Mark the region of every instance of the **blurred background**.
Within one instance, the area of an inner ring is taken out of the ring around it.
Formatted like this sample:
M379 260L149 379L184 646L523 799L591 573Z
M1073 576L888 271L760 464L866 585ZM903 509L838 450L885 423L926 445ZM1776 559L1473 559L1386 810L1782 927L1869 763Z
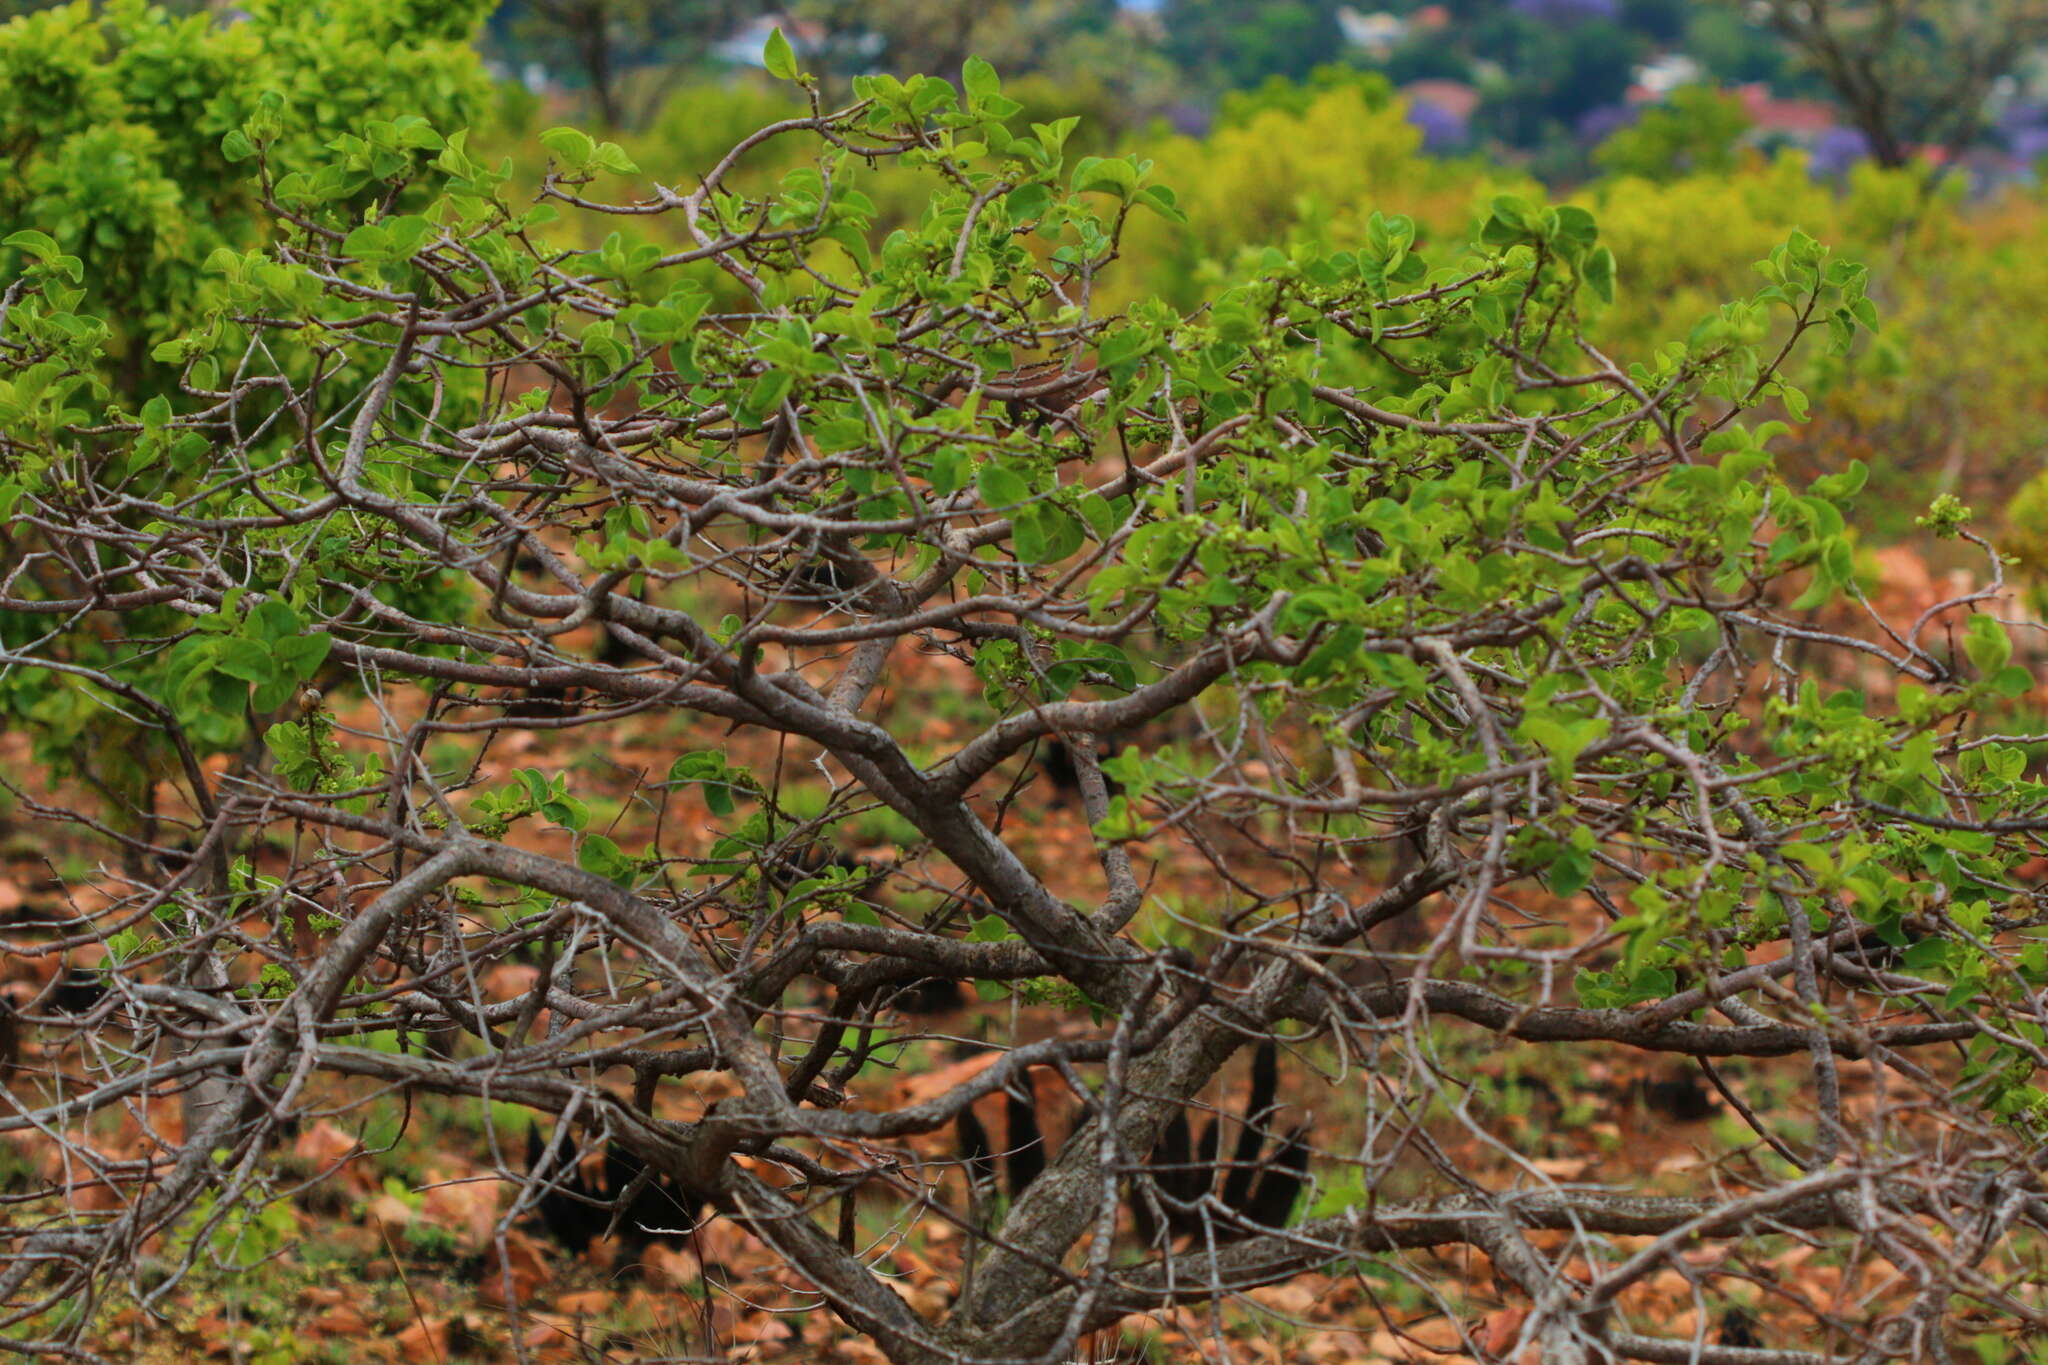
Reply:
M774 8L725 0L507 0L490 14L478 46L500 86L504 133L517 137L568 119L606 126L645 168L685 178L754 126L798 108L795 91L761 73L762 43L778 25L831 95L863 71L956 75L970 53L993 61L1028 118L1082 117L1069 154L1135 152L1154 161L1189 213L1188 228L1137 219L1118 289L1193 305L1239 252L1300 243L1341 246L1375 210L1413 214L1426 234L1466 234L1495 193L1545 193L1592 207L1622 266L1623 290L1605 330L1622 354L1686 332L1710 309L1755 287L1751 265L1795 226L1870 264L1887 325L1880 341L1845 362L1816 361L1802 377L1817 401L1798 438L1816 467L1864 457L1878 473L1877 539L1911 538L1911 518L1939 491L1974 502L2035 575L2048 573L2048 466L2038 433L2048 386L2048 258L2040 160L2048 151L2048 5L2039 0L1848 0L1811 8L1802 0L1124 0L809 0Z
M1107 303L1155 294L1186 308L1254 253L1356 241L1373 211L1412 215L1424 240L1468 235L1498 193L1543 196L1591 208L1620 264L1620 295L1599 326L1613 355L1638 355L1757 286L1752 264L1796 226L1870 267L1885 330L1846 359L1809 359L1798 378L1813 400L1788 445L1816 470L1864 458L1874 470L1869 549L1913 538L1913 518L1941 491L1963 496L2037 584L2048 577L2048 454L2038 433L2048 406L2048 208L2039 171L2048 149L2048 0L1359 0L795 0L777 7L726 0L243 0L242 5L175 0L161 8L196 25L250 29L336 103L401 101L471 128L470 147L514 156L521 175L538 178L540 130L570 122L618 141L649 178L686 185L748 131L804 109L802 91L762 70L763 42L779 27L830 101L863 72L957 74L969 54L994 62L1025 121L1080 116L1067 155L1135 153L1178 194L1190 224L1134 217ZM35 80L13 85L30 150L0 172L0 208L52 219L35 181L63 182L63 210L86 214L61 240L103 238L123 213L162 243L166 210L125 182L81 192L81 179L108 175L110 130L89 111L53 107L29 119ZM394 44L387 68L367 77L361 54L291 57L281 35L325 22L327 35L363 25L359 13L402 11L407 44L430 30L461 52L429 63ZM0 19L40 11L38 22L136 30L144 0L56 6L0 0ZM886 227L921 213L919 192L883 171L862 180ZM752 156L738 184L760 188L789 171L802 145L786 138ZM49 128L69 121L78 155L58 158ZM170 167L160 195L194 199L190 178ZM193 251L220 218L217 207L194 213ZM54 30L15 45L48 54ZM659 219L624 225L659 237ZM341 90L361 78L383 93Z

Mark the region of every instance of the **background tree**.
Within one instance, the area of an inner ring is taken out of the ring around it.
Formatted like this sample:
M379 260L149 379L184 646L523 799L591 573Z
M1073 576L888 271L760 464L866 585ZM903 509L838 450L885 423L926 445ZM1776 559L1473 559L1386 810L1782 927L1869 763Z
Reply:
M592 113L605 130L644 127L679 80L704 66L713 45L729 36L739 19L757 8L739 0L517 0L500 8L492 21L493 47L515 65L531 61L551 70L569 72L590 97Z
M319 5L250 0L239 23L222 27L207 13L178 17L138 0L94 6L78 0L0 27L0 77L12 94L0 109L0 225L38 228L80 261L84 306L111 329L108 345L95 363L138 404L152 394L151 339L178 331L207 310L218 284L207 264L216 250L245 248L266 232L260 193L224 140L263 108L289 111L295 158L312 145L347 136L359 174L408 155L406 119L451 127L479 121L487 106L486 83L468 46L490 0L422 7L377 0L324 0ZM0 261L19 265L20 249L0 248Z
M1487 97L1480 114L1486 129L1512 146L1531 147L1567 143L1580 118L1593 111L1621 104L1631 82L1634 64L1651 52L1646 36L1625 28L1618 20L1620 6L1598 0L1527 0L1495 8L1477 22L1467 41L1494 63L1492 74L1480 78Z
M803 41L803 58L819 70L842 78L878 71L936 74L956 78L968 56L977 55L1015 75L1057 71L1062 78L1084 79L1103 70L1103 59L1086 56L1094 43L1119 32L1119 10L1115 0L1021 0L977 6L952 5L939 0L915 0L902 4L878 6L857 0L800 0L789 12L807 22L817 35ZM1133 58L1127 35L1123 54L1126 62Z
M1761 8L1769 24L1828 85L1882 166L1905 165L1918 147L1938 151L1948 159L1979 141L1990 127L1987 99L2033 49L2048 38L2048 3L2038 0L1767 0Z
M1688 85L1674 92L1667 102L1645 110L1628 126L1617 131L1595 150L1594 160L1606 173L1664 180L1699 174L1727 173L1735 168L1739 142L1753 125L1738 99L1702 85Z
M853 104L777 125L816 156L759 195L730 192L723 161L690 188L649 184L619 146L554 128L538 204L447 129L370 160L281 102L234 128L274 222L263 246L217 254L204 314L151 341L180 377L139 405L103 381L109 330L82 307L83 258L34 226L7 236L21 263L0 290L0 512L37 538L0 581L11 718L40 732L56 711L122 719L157 738L145 828L104 818L92 750L18 800L100 862L71 876L63 918L17 951L102 953L83 1009L30 1000L4 1131L58 1146L63 1176L17 1190L0 1265L15 1350L72 1350L130 1284L159 1301L204 1258L232 1253L305 1179L270 1144L308 1109L366 1123L394 1093L511 1105L555 1120L529 1162L488 1152L514 1193L493 1231L509 1303L509 1224L563 1194L577 1147L608 1148L617 1204L646 1183L736 1226L894 1361L1072 1360L1080 1337L1341 1266L1380 1302L1430 1306L1473 1358L1778 1364L1944 1354L1970 1323L2038 1316L2040 1047L2048 954L2028 866L2046 826L1998 577L1891 626L1864 612L1848 528L1862 467L1790 482L1748 407L1804 408L1778 361L1799 345L1849 347L1873 319L1861 271L1799 234L1765 259L1763 287L1638 358L1611 361L1593 338L1618 276L1590 213L1499 196L1468 247L1377 214L1345 249L1254 252L1199 308L1100 305L1132 215L1181 212L1138 159L1064 158L1065 124L1021 128L992 68L968 60L960 83L863 77ZM1490 1090L1506 1047L1688 1059L1731 1111L1701 1162L1635 1180L1550 1165ZM933 979L1008 999L969 1065L905 1016ZM971 1248L946 1293L911 1299L892 1288L894 1228L947 1226ZM927 179L926 212L877 242L860 176L889 160ZM569 749L602 757L655 721L664 760L603 799ZM1519 1314L1485 1321L1431 1251L1481 1252ZM1816 1243L1856 1292L1820 1301L1768 1271ZM1689 1335L1654 1314L1663 1277L1696 1297ZM1742 1300L1765 1346L1705 1337ZM1033 760L1056 741L1076 792L1056 797ZM126 1113L140 1154L102 1151L96 1124ZM174 1129L159 1111L198 1083L218 1097ZM1952 499L1928 525L1984 551ZM1072 842L1040 841L1060 802L1081 807ZM508 731L559 732L565 747L514 750ZM89 663L56 644L78 628L102 641ZM368 1160L369 1131L314 1176ZM681 247L627 234L667 221Z
M1166 54L1197 79L1206 78L1221 89L1252 87L1274 76L1298 79L1343 51L1344 38L1336 16L1341 6L1326 0L1264 0L1258 4L1216 3L1212 0L1168 0L1157 12Z

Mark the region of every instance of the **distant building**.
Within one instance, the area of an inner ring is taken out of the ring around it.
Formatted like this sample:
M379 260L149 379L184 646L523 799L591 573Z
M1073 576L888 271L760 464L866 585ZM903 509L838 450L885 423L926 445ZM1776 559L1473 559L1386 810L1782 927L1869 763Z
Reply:
M1697 83L1705 77L1705 70L1697 60L1683 53L1666 53L1637 67L1632 74L1633 83L1628 93L1629 102L1639 103L1663 100L1680 87Z
M1337 12L1338 25L1347 45L1375 59L1384 59L1405 39L1409 31L1409 21L1390 12L1360 13L1356 8L1344 7Z
M1348 47L1358 50L1374 60L1384 59L1406 40L1417 34L1436 32L1448 26L1451 18L1448 8L1440 3L1421 7L1405 16L1386 11L1366 12L1348 6L1338 9L1337 18L1340 30Z
M1819 100L1779 98L1761 83L1751 83L1736 88L1735 92L1758 134L1808 145L1836 126L1838 113L1831 104Z
M1433 153L1445 153L1463 146L1469 139L1470 131L1468 123L1433 105L1425 103L1411 103L1406 110L1407 121L1423 133L1423 150Z
M1542 23L1567 26L1597 20L1615 20L1621 18L1621 0L1510 0L1510 8Z
M1470 140L1470 122L1482 99L1477 89L1460 82L1440 78L1413 82L1403 87L1400 92L1407 100L1407 120L1423 132L1425 151L1447 152L1464 146Z
M1482 95L1476 88L1461 82L1445 79L1427 79L1413 82L1401 87L1400 93L1414 105L1426 104L1442 111L1461 121L1470 121L1482 101Z
M1836 124L1814 138L1810 145L1809 171L1817 179L1837 179L1846 174L1850 167L1872 154L1869 139L1860 130Z

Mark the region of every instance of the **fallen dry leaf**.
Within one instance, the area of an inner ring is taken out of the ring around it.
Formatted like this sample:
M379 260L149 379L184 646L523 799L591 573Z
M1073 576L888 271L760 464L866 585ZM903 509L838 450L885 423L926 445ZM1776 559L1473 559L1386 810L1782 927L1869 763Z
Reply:
M398 1351L399 1359L410 1362L425 1362L431 1360L447 1360L452 1343L451 1320L445 1317L436 1317L416 1321L396 1335L392 1342Z
M904 1274L910 1284L917 1287L923 1287L942 1277L940 1273L927 1258L908 1248L899 1248L891 1258Z
M642 1265L652 1279L677 1289L681 1289L696 1283L702 1275L702 1267L695 1253L687 1249L676 1249L656 1242L647 1247L641 1256Z
M1523 1305L1495 1311L1485 1319L1478 1336L1481 1347L1488 1356L1503 1355L1517 1340L1528 1315L1528 1309Z
M368 1206L368 1214L374 1220L394 1229L406 1227L414 1220L415 1212L412 1207L394 1195L385 1192L373 1199Z
M929 1072L905 1077L894 1085L890 1105L895 1106L920 1104L945 1093L978 1075L1001 1059L1002 1053L992 1050L971 1056Z
M1261 1287L1253 1290L1248 1294L1253 1300L1277 1312L1294 1317L1305 1317L1316 1307L1317 1295L1311 1287L1298 1283L1285 1283Z
M339 1165L361 1149L356 1138L329 1120L322 1119L300 1133L293 1145L293 1154L301 1160L317 1164L323 1171Z
M522 1304L528 1303L551 1276L547 1258L539 1243L518 1230L507 1230L502 1255L495 1237L486 1249L484 1269L479 1280L482 1301L502 1308L507 1301L508 1288L513 1300Z
M455 1183L435 1185L424 1192L421 1214L430 1222L455 1231L464 1250L475 1252L491 1240L498 1216L498 1191L494 1183L482 1180L469 1180Z
M585 1359L576 1321L556 1314L529 1314L527 1320L533 1324L523 1334L524 1345L534 1358L545 1361Z
M590 1317L604 1313L612 1307L615 1297L611 1292L603 1290L585 1290L560 1295L555 1298L553 1306L557 1312L577 1316Z
M499 963L484 973L483 984L485 995L490 1001L505 1001L529 995L539 976L539 967L516 963Z
M341 1306L330 1309L312 1320L309 1325L311 1332L338 1337L358 1337L370 1332L370 1323L356 1308Z

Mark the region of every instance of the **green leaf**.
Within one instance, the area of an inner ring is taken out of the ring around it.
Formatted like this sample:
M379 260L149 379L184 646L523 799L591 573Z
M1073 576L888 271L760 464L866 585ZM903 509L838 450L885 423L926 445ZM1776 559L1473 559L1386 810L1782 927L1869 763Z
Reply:
M214 665L217 671L253 684L267 684L277 676L270 651L260 642L236 638L221 641Z
M47 233L32 229L24 229L13 232L0 241L0 245L18 248L36 257L39 262L49 264L60 254L57 242Z
M305 725L295 722L286 722L274 725L264 732L264 742L281 764L287 764L304 759L311 752Z
M1610 722L1604 715L1577 720L1566 720L1554 715L1527 716L1518 728L1519 736L1542 747L1550 755L1552 775L1560 782L1569 780L1578 757L1585 749L1608 734Z
M969 941L980 942L996 942L1008 940L1013 936L1006 921L999 915L991 913L973 921L967 937Z
M2011 658L2012 645L2004 627L1998 620L1987 615L1977 614L1971 616L1966 626L1964 641L1965 653L1982 678L1990 679L2001 672Z
M1043 183L1032 182L1019 186L1007 196L1005 202L1013 222L1022 224L1040 218L1051 204L1052 193Z
M1490 214L1482 229L1481 239L1484 245L1502 247L1527 240L1531 234L1531 218L1539 212L1526 201L1514 196L1500 196L1493 200Z
M1151 350L1159 339L1150 331L1142 327L1124 327L1108 335L1098 347L1097 362L1100 369L1109 370L1131 362Z
M291 637L277 641L273 647L276 660L295 680L302 681L309 679L316 673L330 652L333 641L331 635L321 632Z
M708 809L715 815L723 816L731 813L735 807L734 792L748 790L739 779L747 777L746 772L733 770L720 754L700 751L683 754L673 761L668 776L672 783L702 783Z
M726 765L721 756L708 752L691 752L680 755L673 761L669 773L669 781L697 781L714 780L723 775Z
M1491 206L1493 216L1518 229L1526 229L1535 208L1519 196L1503 195L1495 197Z
M1836 501L1840 501L1852 497L1863 488L1868 479L1869 469L1862 460L1852 460L1846 469L1814 479L1810 489L1814 495Z
M934 114L940 108L954 102L955 93L949 81L934 77L922 77L911 99L912 112L921 118Z
M2025 668L2018 665L2007 665L1991 678L1991 685L1996 692L2008 698L2018 698L2031 691L2034 685L2033 675Z
M295 679L287 673L278 673L269 680L257 685L250 703L253 710L260 713L275 712L284 707L291 699L294 691Z
M251 611L246 623L246 632L266 642L276 642L297 634L300 628L300 622L296 612L287 604L275 598L268 598Z
M593 160L595 165L604 170L617 174L638 174L639 168L618 144L606 141L597 147Z
M1928 938L1908 946L1902 956L1902 966L1910 972L1923 973L1935 970L1944 970L1949 966L1950 950L1947 942L1938 938Z
M351 230L343 242L342 250L346 255L372 261L381 260L390 253L390 234L381 224L362 224Z
M1138 191L1134 199L1135 204L1148 208L1161 217L1174 224L1185 224L1188 220L1184 212L1179 208L1176 197L1171 189L1164 185L1149 185Z
M551 800L541 803L540 809L544 816L558 825L575 832L581 832L588 821L588 807L578 799L563 793Z
M765 418L779 407L792 388L795 377L788 370L766 371L755 380L741 402L739 414L742 420L755 423Z
M1611 303L1614 299L1616 270L1615 260L1610 249L1603 245L1595 248L1585 257L1579 268L1582 280L1605 302Z
M1076 165L1071 180L1071 189L1076 193L1094 191L1111 193L1122 199L1129 198L1135 189L1138 175L1137 169L1129 161L1119 158L1112 159L1091 156L1084 158Z
M1364 630L1356 624L1344 624L1334 632L1294 668L1294 678L1297 684L1308 685L1332 674L1343 664L1356 655L1364 638Z
M962 72L963 85L971 101L978 103L1000 94L1000 80L993 66L985 60L977 56L970 56L964 64Z
M574 170L580 170L591 164L596 151L595 143L588 135L575 128L563 126L550 129L540 135L541 144Z
M1080 511L1091 532L1098 541L1107 542L1113 536L1121 521L1115 507L1099 494L1089 493L1080 500Z
M1014 509L1031 498L1031 488L1023 477L1010 468L999 464L989 463L982 466L976 473L976 485L985 506L992 510Z
M1079 521L1061 508L1049 503L1041 503L1025 508L1015 516L1013 540L1019 560L1025 563L1046 563L1063 559L1075 553L1084 542L1084 531Z
M623 853L614 841L604 835L592 834L584 838L577 852L578 865L585 870L622 885L628 885L638 869L636 861Z
M266 999L282 999L290 994L296 984L291 972L280 963L270 962L264 965L255 984L256 994Z
M794 80L799 74L793 49L778 25L773 29L765 44L763 54L763 64L768 73L777 79Z
M1591 858L1580 850L1573 849L1560 852L1549 867L1549 880L1551 893L1561 898L1575 896L1590 882L1593 865Z
M1581 261L1597 239L1598 231L1593 216L1582 207L1566 205L1556 208L1556 227L1552 240L1561 254L1574 263Z

